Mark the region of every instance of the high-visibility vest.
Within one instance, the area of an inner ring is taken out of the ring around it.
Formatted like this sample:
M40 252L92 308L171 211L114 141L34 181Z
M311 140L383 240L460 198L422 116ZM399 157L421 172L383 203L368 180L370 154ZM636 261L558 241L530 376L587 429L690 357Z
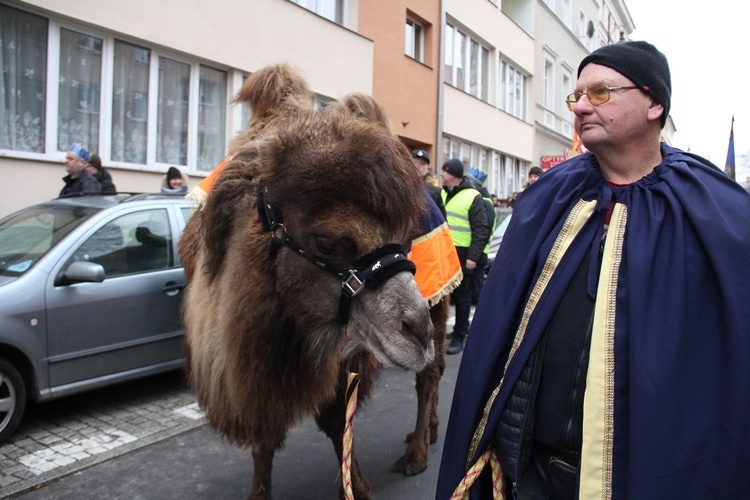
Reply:
M446 210L446 220L450 228L453 241L456 247L470 247L472 238L470 221L469 220L469 212L473 202L476 197L481 195L476 189L470 188L464 188L446 202L448 193L444 190L441 194Z

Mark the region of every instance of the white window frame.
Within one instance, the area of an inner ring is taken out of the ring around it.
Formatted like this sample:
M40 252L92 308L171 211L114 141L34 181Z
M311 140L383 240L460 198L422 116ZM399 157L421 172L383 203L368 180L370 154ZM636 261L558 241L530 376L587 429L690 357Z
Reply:
M563 0L562 17L563 24L570 29L572 28L572 11L571 0Z
M410 57L420 62L424 63L424 35L425 29L423 24L416 20L410 17L407 17L405 27L405 54Z
M297 4L304 8L313 12L320 16L340 25L344 25L345 13L345 0L291 0L292 2Z
M486 102L490 102L491 72L492 50L480 40L476 39L450 23L446 23L446 64L445 81L453 86L470 94ZM471 78L475 75L476 79Z
M241 78L235 78L236 71L218 64L192 59L125 37L80 25L76 23L30 12L47 20L47 50L44 125L44 152L34 152L0 149L0 156L39 160L62 161L67 151L59 151L58 146L58 129L60 44L61 28L102 39L102 55L99 103L98 153L106 165L142 171L164 171L170 164L156 162L158 80L159 58L163 57L190 65L190 83L188 116L187 165L181 166L193 173L208 172L198 169L198 130L200 78L200 67L204 66L227 73L227 100L237 93L241 85ZM150 53L147 115L146 164L139 164L111 160L114 70L114 49L116 40L148 49ZM228 141L238 129L235 125L237 118L226 102L227 109L224 115L224 142L222 146L226 155Z
M498 101L498 108L522 120L527 121L528 105L528 75L507 60L500 56L498 67L497 89Z

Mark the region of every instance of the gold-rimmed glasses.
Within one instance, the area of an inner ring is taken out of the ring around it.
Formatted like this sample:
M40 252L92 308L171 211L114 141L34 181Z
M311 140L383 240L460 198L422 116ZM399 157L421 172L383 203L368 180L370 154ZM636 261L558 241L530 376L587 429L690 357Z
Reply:
M577 91L570 94L566 97L566 103L570 111L573 111L574 106L585 93L591 105L596 106L600 105L609 101L611 91L637 89L640 87L634 86L627 86L611 87L604 85L589 89L584 92Z

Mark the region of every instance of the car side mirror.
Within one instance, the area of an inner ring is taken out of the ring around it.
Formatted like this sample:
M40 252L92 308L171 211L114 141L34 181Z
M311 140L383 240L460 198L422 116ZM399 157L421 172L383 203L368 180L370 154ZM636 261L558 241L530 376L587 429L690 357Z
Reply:
M72 262L67 268L58 275L55 281L55 286L67 286L75 283L86 282L103 282L105 277L105 272L102 265L87 261Z

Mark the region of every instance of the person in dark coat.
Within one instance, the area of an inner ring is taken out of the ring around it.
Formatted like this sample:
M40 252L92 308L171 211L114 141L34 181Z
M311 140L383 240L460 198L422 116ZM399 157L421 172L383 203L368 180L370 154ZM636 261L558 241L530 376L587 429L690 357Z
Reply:
M94 176L100 184L102 194L116 194L116 188L112 180L111 174L102 165L101 158L96 154L91 154L88 161L88 166L86 167L90 174Z
M61 197L66 196L88 194L97 194L101 192L101 186L97 180L86 169L89 153L81 145L72 145L66 155L65 165L68 175L62 178L65 184L59 195Z

